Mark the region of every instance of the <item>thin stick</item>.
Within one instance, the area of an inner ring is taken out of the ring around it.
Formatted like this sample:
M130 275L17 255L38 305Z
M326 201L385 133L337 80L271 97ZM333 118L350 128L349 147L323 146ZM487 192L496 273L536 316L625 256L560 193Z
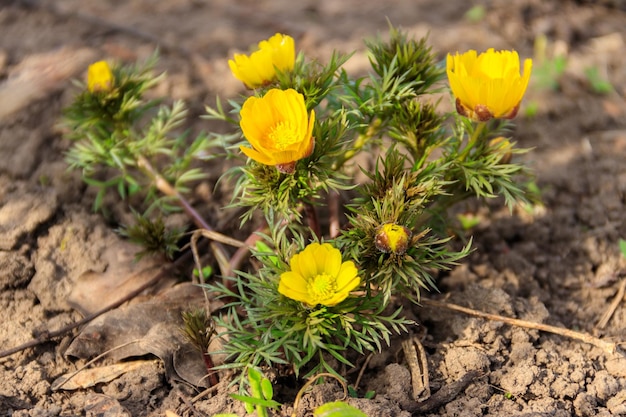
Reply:
M335 379L342 385L343 389L344 395L343 399L347 398L348 394L347 386L345 382L336 375L329 373L320 373L311 377L303 386L298 392L294 401L294 405L293 406L294 410L291 417L295 417L297 414L297 410L300 401L306 390L315 382L320 378L325 377L330 377Z
M596 329L604 329L608 323L621 302L624 298L626 291L626 279L623 279L616 295L610 305L596 325Z
M266 225L263 225L255 230L255 231L248 236L244 242L244 245L238 248L229 261L230 271L229 276L236 270L238 270L241 265L245 259L249 256L250 252L250 248L255 247L257 242L263 238L257 233L261 232L265 232L268 230Z
M420 402L431 396L430 389L428 364L425 351L418 337L414 336L410 338L402 341L402 347L406 361L409 366L413 391L413 400Z
M137 343L141 341L141 339L136 339L131 341L130 341L114 347L98 355L86 363L78 369L69 375L66 379L62 381L57 385L51 385L51 389L54 391L58 390L72 379L77 375L94 363L105 356L114 351L128 346Z
M201 392L191 399L192 404L196 402L206 396L218 390L224 385L226 380L222 380L217 384L210 387Z
M373 356L373 353L370 353L366 358L360 370L356 380L354 384L354 389L357 390L361 380L368 365Z
M428 299L423 299L419 302L426 305L462 312L466 314L487 319L489 320L502 322L511 325L524 328L534 329L560 335L590 344L600 348L606 352L613 355L617 350L617 344L600 339L589 334L574 331L564 328L526 321L527 320L516 319L494 314L486 313L446 302Z

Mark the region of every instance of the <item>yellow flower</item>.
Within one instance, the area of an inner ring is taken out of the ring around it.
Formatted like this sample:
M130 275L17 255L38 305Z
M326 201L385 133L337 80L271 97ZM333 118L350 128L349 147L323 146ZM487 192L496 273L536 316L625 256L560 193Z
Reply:
M474 49L463 54L447 55L447 72L451 89L456 98L456 108L459 113L476 121L486 121L492 118L513 118L517 113L518 109L529 82L532 66L532 59L524 60L523 76L520 72L520 61L517 51L496 51L492 48L478 55Z
M400 255L404 254L406 251L412 234L410 230L403 226L392 223L386 223L378 228L374 241L376 248L382 252L387 253L391 252Z
M107 62L105 61L99 61L92 64L88 67L87 82L88 90L93 93L103 91L105 92L110 90L113 86L114 78L113 74Z
M341 252L328 243L321 244L317 243L311 243L301 252L293 256L290 261L291 270L281 274L278 291L287 297L304 303L311 307L320 304L327 306L334 306L347 298L350 292L360 285L357 269L352 261L342 262Z
M313 152L314 140L312 133L315 117L314 111L308 116L303 95L292 89L285 90L271 89L262 98L250 97L245 101L240 112L241 119L240 124L242 132L253 148L241 146L241 151L250 158L262 164L276 166L279 171L285 173L293 173L297 161L308 156Z
M229 66L234 76L241 81L249 88L253 89L267 84L274 80L276 73L276 69L283 71L288 71L292 70L295 64L295 48L294 39L289 36L277 33L269 39L259 42L257 50L248 56L244 54L234 54L234 60L229 60Z

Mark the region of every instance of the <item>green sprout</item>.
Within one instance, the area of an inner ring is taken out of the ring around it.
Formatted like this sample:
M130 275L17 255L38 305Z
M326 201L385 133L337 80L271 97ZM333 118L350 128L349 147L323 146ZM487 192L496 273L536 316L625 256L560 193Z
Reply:
M244 403L247 412L251 413L256 410L258 417L268 417L268 408L278 409L282 405L271 398L273 398L273 389L271 381L268 378L264 377L261 371L253 367L248 367L248 377L247 382L249 386L249 395L230 394L231 397Z
M613 85L601 75L598 68L596 66L587 68L584 72L593 92L597 94L605 95L610 93L614 91Z
M540 35L535 39L534 50L536 64L533 73L533 79L536 87L540 89L545 89L554 91L560 89L560 81L567 68L568 62L566 55L557 55L550 58L547 53L548 40L545 35Z
M367 415L358 409L344 402L340 401L326 403L316 408L313 412L314 417L367 417Z
M477 23L481 21L485 18L486 12L486 8L482 5L476 5L472 7L471 7L464 15L467 20L473 23Z
M480 224L481 219L474 214L470 213L460 213L456 216L461 224L462 229L466 231L470 230Z

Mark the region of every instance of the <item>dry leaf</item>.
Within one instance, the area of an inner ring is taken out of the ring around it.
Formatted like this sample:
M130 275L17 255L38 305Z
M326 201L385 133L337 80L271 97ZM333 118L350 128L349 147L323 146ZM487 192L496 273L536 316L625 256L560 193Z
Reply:
M168 289L147 301L121 307L98 317L88 324L74 340L68 348L64 355L87 359L95 357L106 351L114 349L106 356L115 362L130 357L139 357L150 354L157 356L163 361L167 377L174 380L182 380L198 386L207 386L206 371L201 353L191 345L182 332L183 323L181 313L190 309L204 307L204 297L202 287L189 283L184 283Z
M84 369L78 372L74 372L63 375L56 379L51 385L51 389L55 391L60 389L65 390L72 390L88 388L100 383L107 383L128 372L130 372L148 364L152 364L154 361L138 360L137 361L125 362L101 367Z
M163 263L155 258L145 257L138 261L134 259L138 249L137 245L118 239L118 243L107 248L101 257L108 265L105 271L101 273L92 271L82 274L75 282L68 300L68 304L86 316L100 310L114 303L143 285L154 277ZM153 288L152 292L174 285L176 279L172 277L168 279L163 279Z

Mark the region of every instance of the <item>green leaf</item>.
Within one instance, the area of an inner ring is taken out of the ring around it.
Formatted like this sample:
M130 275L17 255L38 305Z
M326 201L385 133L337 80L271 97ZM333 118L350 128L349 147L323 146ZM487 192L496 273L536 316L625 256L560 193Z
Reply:
M273 387L270 380L264 377L261 381L261 388L262 394L264 399L269 400L271 400L273 396Z
M313 415L316 417L367 417L367 415L360 410L346 403L339 401L327 403L315 409Z
M622 253L625 258L626 256L626 240L622 239L620 239L619 242L619 246Z
M202 268L202 273L203 277L205 280L209 278L213 273L213 268L210 266L206 266ZM194 268L193 271L193 275L194 277L198 277L200 276L199 272L197 268Z
M277 409L280 408L281 404L274 400L269 400L256 398L248 396L236 394L229 394L232 398L242 402L256 406L268 407Z

